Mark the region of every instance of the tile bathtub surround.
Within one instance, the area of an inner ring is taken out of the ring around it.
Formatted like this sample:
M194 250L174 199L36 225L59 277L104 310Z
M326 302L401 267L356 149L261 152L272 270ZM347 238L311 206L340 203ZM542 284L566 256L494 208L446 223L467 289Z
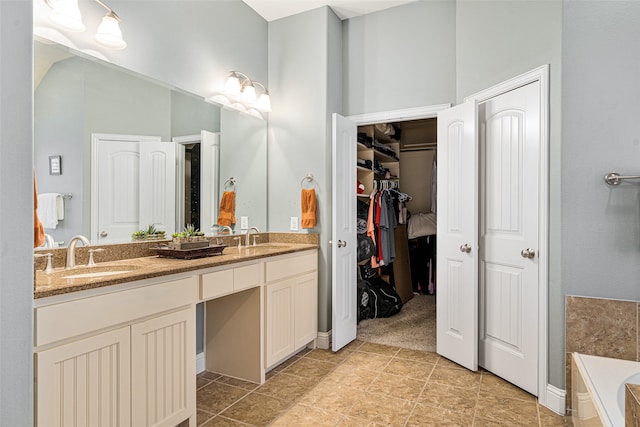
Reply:
M197 407L198 427L228 426L429 426L433 425L464 426L571 426L570 418L559 416L537 404L535 397L517 388L488 372L471 372L435 354L370 343L355 341L336 354L322 349L306 350L294 356L270 373L266 382L260 386L205 372L198 376Z
M157 254L149 249L157 246L160 242L165 243L170 240L164 240L160 241L146 241L122 243L99 245L92 245L91 248L95 249L100 248L105 251L95 253L94 258L97 263L152 256ZM319 234L311 233L266 233L255 233L259 236L257 240L258 243L279 243L302 244L319 244ZM67 248L57 248L55 249L40 249L35 253L52 253L53 268L58 268L65 267ZM87 264L88 260L88 249L83 246L79 245L76 248L76 265L81 266ZM234 235L230 236L208 237L210 241L215 242L219 240L228 246L235 246L237 243L232 239L239 236L244 237L243 235ZM37 270L43 270L46 264L46 257L35 259L35 266Z
M576 352L598 356L629 360L640 361L640 328L638 315L640 308L640 302L636 301L619 300L576 296L566 296L565 312L566 386L566 407L571 409L571 353Z

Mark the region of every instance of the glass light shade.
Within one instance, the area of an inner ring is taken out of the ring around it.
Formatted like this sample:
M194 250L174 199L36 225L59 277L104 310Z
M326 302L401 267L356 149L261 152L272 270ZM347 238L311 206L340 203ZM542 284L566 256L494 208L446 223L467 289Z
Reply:
M225 85L225 92L232 94L236 94L234 95L240 94L241 89L241 85L239 80L237 76L233 74L229 76Z
M69 31L76 32L82 32L86 30L86 27L83 22L77 0L58 0L55 2L51 2L52 10L49 16L50 20Z
M266 93L262 93L264 94L261 94L257 102L257 108L261 110L261 111L270 112L272 111L270 99L270 96Z
M124 49L127 45L125 41L123 40L121 31L119 25L118 20L112 16L108 14L103 19L94 38L97 42L106 47L113 49Z
M256 90L254 86L249 82L244 85L242 91L242 97L250 101L255 101L256 99Z

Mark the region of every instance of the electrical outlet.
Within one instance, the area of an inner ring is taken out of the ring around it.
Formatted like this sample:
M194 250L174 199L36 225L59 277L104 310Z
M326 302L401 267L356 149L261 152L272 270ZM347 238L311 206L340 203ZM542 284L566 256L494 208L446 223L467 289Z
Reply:
M290 231L298 231L299 229L299 221L298 217L294 217L296 216L290 218Z
M241 226L241 230L247 230L249 227L249 223L248 216L241 216L240 220Z

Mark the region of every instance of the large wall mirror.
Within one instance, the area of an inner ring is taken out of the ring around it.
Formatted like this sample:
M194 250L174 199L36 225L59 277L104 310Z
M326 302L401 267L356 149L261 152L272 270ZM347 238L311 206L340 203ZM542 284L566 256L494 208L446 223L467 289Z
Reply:
M209 235L216 221L220 197L225 190L235 190L237 221L233 232L241 233L241 217L247 217L247 224L266 232L267 216L266 196L267 186L267 122L263 120L207 102L202 98L48 41L36 40L34 46L34 163L38 193L59 194L63 196L63 219L46 224L45 232L63 247L76 234L88 236L92 243L103 243L131 241L131 228L144 228L155 223L158 211L174 212L173 223L158 225L170 232L183 228L185 224L192 223ZM140 147L150 141L170 143L178 147L174 176L162 176L152 158L146 158ZM166 199L161 206L154 206L150 217L146 196L153 191L157 192L162 179L168 187L175 181L174 195L164 191ZM94 185L104 167L120 178L117 182L99 186ZM120 154L111 155L107 142L133 140ZM103 217L123 227L120 234L109 231L104 237ZM126 165L136 160L147 166L144 173ZM120 199L104 203L116 192L124 194ZM236 182L232 189L228 186L230 177Z

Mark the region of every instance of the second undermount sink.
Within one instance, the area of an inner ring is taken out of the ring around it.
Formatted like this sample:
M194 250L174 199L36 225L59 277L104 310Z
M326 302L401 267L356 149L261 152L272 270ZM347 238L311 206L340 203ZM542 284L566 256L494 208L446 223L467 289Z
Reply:
M106 266L83 267L65 270L63 270L57 273L63 278L68 279L91 278L108 276L128 273L139 268L139 266L133 265L104 265Z

